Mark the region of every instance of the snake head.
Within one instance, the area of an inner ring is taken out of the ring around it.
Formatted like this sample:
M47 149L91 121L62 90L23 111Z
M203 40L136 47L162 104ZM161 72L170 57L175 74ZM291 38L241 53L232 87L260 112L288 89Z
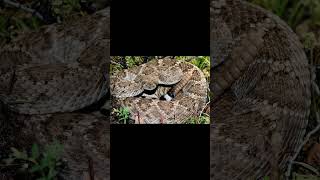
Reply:
M143 84L143 88L146 90L151 91L157 88L157 84L155 82L147 81L149 82L144 82Z

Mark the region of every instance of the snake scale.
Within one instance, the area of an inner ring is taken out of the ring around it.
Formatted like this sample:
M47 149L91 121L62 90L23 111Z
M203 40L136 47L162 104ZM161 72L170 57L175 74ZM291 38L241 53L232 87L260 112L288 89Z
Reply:
M190 63L178 60L167 58L156 59L135 67L118 72L111 77L110 81L111 93L116 99L115 104L125 107L128 107L131 113L131 118L138 118L140 123L153 124L165 123L166 124L180 124L185 122L190 117L194 117L198 116L206 104L207 96L207 90L208 86L204 75L201 70L194 65ZM168 88L167 92L173 92L174 96L172 101L161 100L159 98L145 98L138 96L147 91L155 91L161 87L161 85L174 87Z
M211 179L239 179L243 180L260 179L268 175L273 179L279 179L279 175L284 173L291 157L296 151L304 136L308 122L309 110L311 102L311 77L307 58L297 36L280 18L261 8L242 0L211 0L210 9L210 39L213 79L210 85L213 95L211 125Z
M76 21L60 23L44 26L35 31L22 32L10 43L1 48L0 53L0 100L7 110L5 119L0 117L1 125L7 121L22 124L14 135L23 134L19 137L29 137L43 147L56 138L64 147L63 159L68 165L60 175L65 179L76 180L93 178L99 180L106 180L110 179L109 170L109 134L110 124L109 119L98 111L82 112L80 110L93 104L105 97L108 91L109 81L107 76L108 70L110 39L110 8L108 7L90 15L83 16ZM0 145L11 143L1 139ZM1 134L5 134L4 130L0 128ZM20 142L20 138L12 141Z
M296 151L304 136L309 114L309 108L311 103L310 76L307 59L299 40L290 28L279 18L263 9L241 0L210 0L210 40L212 81L209 86L213 94L211 106L211 140L210 144L211 154L210 161L211 179L258 179L270 174L275 178L277 173L283 173L291 157ZM67 179L78 179L91 170L84 161L90 156L94 165L95 179L109 179L108 145L105 140L108 136L109 123L98 112L87 114L73 112L94 103L106 95L108 87L107 66L110 39L109 18L110 11L108 8L91 16L87 16L67 25L49 25L36 32L25 33L19 36L10 44L0 49L0 99L13 115L8 119L24 122L26 128L21 130L28 134L39 132L34 136L42 144L55 137L60 138L66 146L64 158L68 160L71 171L67 175ZM111 77L111 93L116 96L119 103L131 107L147 123L158 123L164 120L168 123L181 123L186 116L197 114L204 105L207 91L203 74L191 65L172 60L165 59L150 62L145 65L121 72L115 77ZM139 98L135 96L160 84L176 84L173 88L180 89L173 101L167 102L156 99ZM164 74L171 74L174 80L170 82L163 82ZM119 80L120 84L115 85L115 79ZM179 88L179 82L183 83L183 87Z

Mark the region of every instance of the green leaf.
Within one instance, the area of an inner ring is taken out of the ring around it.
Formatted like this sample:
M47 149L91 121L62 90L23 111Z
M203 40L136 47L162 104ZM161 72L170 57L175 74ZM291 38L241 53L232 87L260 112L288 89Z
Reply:
M283 1L278 1L280 2L278 12L279 17L280 17L284 18L285 12L287 8L288 4L289 1L287 0L281 0Z
M114 113L115 111L117 118L118 116L119 121L124 123L125 125L129 119L130 115L130 111L128 107L121 107L118 109L114 109Z
M22 152L13 147L11 147L11 151L14 153L12 155L18 159L20 159L27 160L28 158L28 157L25 151Z
M298 174L294 172L293 175L293 180L319 180L319 177L318 176L308 175Z
M13 147L11 147L12 155L17 158L21 158L20 157L21 152L15 148Z
M45 168L40 165L33 165L31 169L28 171L31 173L37 172L42 170L43 169Z
M40 164L42 168L50 166L49 165L49 160L48 156L44 156L40 161Z
M62 14L61 10L58 8L53 8L53 11L57 14Z
M52 179L58 174L57 171L56 171L52 168L49 169L48 177L47 175L48 179Z
M14 162L15 158L9 158L2 160L4 161L6 165L10 165Z
M28 163L24 163L22 166L22 169L25 170L29 167L29 164Z
M17 26L19 30L22 30L29 29L27 25L24 20L16 18L12 18L14 19Z
M39 148L37 144L33 144L31 151L31 157L34 159L38 159L40 155Z
M31 17L31 27L36 30L39 28L39 22L36 17Z
M295 27L295 26L300 19L298 18L302 17L303 11L304 6L302 1L297 2L299 3L294 4L294 5L289 15L288 22L288 23L291 27Z
M58 6L63 4L62 0L53 0L52 3L53 6Z
M63 146L55 139L53 143L53 144L50 145L46 148L48 153L48 158L58 160L60 157L63 151Z

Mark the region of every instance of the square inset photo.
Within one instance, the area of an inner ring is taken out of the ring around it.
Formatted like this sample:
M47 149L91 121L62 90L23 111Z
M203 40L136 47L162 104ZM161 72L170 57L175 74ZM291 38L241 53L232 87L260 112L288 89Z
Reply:
M112 101L111 123L116 124L210 124L209 111L209 101L210 103L208 81L210 77L210 56L116 56L111 57L111 64L110 90Z

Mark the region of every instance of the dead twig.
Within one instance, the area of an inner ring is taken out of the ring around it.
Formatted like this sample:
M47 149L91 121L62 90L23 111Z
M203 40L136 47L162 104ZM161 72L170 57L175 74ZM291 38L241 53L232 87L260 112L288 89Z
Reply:
M289 180L290 177L292 172L292 167L296 159L304 145L309 141L310 137L320 129L320 116L316 106L316 104L313 99L312 107L314 112L315 112L316 117L317 125L314 129L307 134L304 140L299 146L296 152L289 160L286 173L285 172L285 176L286 180ZM312 90L312 97L316 97L316 96L318 93L319 89L316 83L314 83L316 78L315 71L316 70L315 61L313 57L311 57L310 67L311 75L312 86L310 87L314 88Z
M122 66L120 63L116 62L111 60L111 63L114 64Z
M204 107L202 109L199 115L199 119L200 118L206 108L210 103L210 101L208 101Z
M317 175L318 177L320 175L319 171L315 168L312 166L308 164L303 162L293 161L293 165L294 164L302 166L307 169L311 171Z
M13 7L15 7L29 13L33 14L37 17L43 21L44 19L42 15L40 13L33 9L27 7L19 3L11 1L12 0L2 0L2 2Z
M312 135L317 132L320 128L320 117L318 112L316 112L316 117L318 124L313 130L308 133L305 139L300 145L298 148L297 152L291 157L289 161L287 170L285 174L287 180L289 180L290 175L291 176L292 169L293 163L294 165L295 160L303 147L309 140Z

